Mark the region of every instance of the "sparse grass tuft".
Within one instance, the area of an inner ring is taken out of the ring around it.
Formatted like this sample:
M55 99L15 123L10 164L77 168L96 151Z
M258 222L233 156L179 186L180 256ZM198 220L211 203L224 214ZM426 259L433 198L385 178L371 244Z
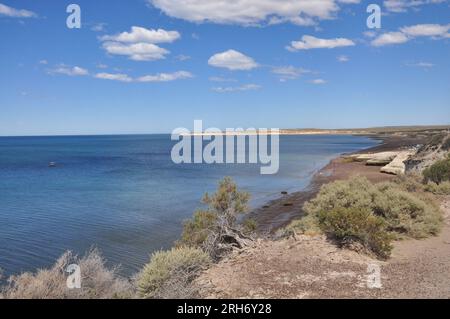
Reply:
M201 270L211 262L209 255L197 248L181 247L175 248L168 251L160 251L153 253L149 262L137 277L137 287L140 296L144 298L158 298L162 299L179 298L192 298L195 293L195 288L191 286L192 282Z

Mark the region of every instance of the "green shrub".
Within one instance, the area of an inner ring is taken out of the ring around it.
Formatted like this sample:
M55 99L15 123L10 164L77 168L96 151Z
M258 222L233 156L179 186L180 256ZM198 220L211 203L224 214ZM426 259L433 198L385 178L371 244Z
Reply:
M441 215L439 208L435 205L431 199L422 196L418 193L410 193L403 190L399 189L397 185L390 183L377 184L378 191L373 199L372 210L375 214L384 217L388 225L388 230L401 236L405 235L414 238L425 238L431 235L436 235L440 230L442 222Z
M393 181L396 184L402 189L408 192L420 192L424 190L424 185L422 182L423 178L421 178L421 176L414 174L406 174L404 175L399 175L394 178Z
M322 187L318 195L304 206L305 211L309 214L315 216L324 212L328 212L343 208L353 208L360 211L370 211L375 215L383 217L387 224L387 230L398 235L404 235L416 238L421 238L436 234L439 230L442 222L439 209L429 198L423 198L417 194L413 194L409 193L394 183L386 183L375 185L371 183L365 178L358 177L349 180L333 182Z
M152 254L150 261L143 269L137 278L137 288L140 296L146 298L155 298L172 297L161 293L171 291L175 294L177 289L186 290L187 287L203 268L207 266L210 262L209 255L198 248L180 247L174 248L168 251L159 251ZM165 289L168 284L172 285L171 289ZM177 283L180 286L176 287Z
M436 195L450 195L450 182L448 181L446 181L439 184L437 184L433 182L429 182L429 183L425 185L425 191L432 193Z
M426 182L432 181L433 182L437 184L439 184L442 182L446 181L450 181L450 158L446 158L446 159L439 161L438 161L428 168L423 171L423 175Z
M183 231L180 239L177 243L177 247L178 246L201 247L216 224L217 220L217 216L214 212L206 211L198 211L193 215L192 219L186 221L183 226Z
M235 247L240 247L243 242L241 239L246 240L245 230L245 225L240 225L237 221L238 216L247 212L247 206L249 199L249 194L238 190L237 186L230 177L225 177L219 184L217 191L210 196L207 192L203 199L203 203L207 205L207 209L196 213L192 220L185 222L182 237L176 245L202 248L203 250L208 252L213 259L217 260L230 251Z
M383 218L375 215L368 209L348 208L339 208L327 212L323 211L318 214L318 223L323 232L337 240L341 245L348 246L352 246L355 242L360 244L366 249L374 253L381 258L385 258L389 257L392 248L391 243L392 237L386 229L386 223Z

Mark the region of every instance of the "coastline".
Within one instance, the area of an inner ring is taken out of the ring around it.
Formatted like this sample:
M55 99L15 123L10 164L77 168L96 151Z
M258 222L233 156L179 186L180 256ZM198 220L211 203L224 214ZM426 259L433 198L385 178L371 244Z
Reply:
M389 134L381 135L368 135L366 136L376 140L381 140L380 144L348 154L342 154L333 159L325 166L317 171L313 176L309 184L304 190L283 195L279 198L271 200L250 212L247 217L255 219L257 223L257 231L261 234L269 234L273 233L277 230L286 226L295 219L304 216L303 205L316 196L322 186L333 181L345 179L354 175L364 175L373 182L378 182L387 181L392 179L396 176L380 172L380 166L368 166L360 162L349 162L344 159L345 155L391 151L414 146L424 143L426 138L422 136L401 136Z

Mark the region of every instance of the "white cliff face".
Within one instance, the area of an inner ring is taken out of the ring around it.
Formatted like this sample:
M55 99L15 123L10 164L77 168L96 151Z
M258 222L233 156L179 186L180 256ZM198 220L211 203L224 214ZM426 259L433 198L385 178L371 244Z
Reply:
M380 169L381 172L391 174L397 175L401 175L405 174L406 170L406 168L405 161L406 161L416 154L416 150L408 150L404 151L398 152L397 156L388 164Z

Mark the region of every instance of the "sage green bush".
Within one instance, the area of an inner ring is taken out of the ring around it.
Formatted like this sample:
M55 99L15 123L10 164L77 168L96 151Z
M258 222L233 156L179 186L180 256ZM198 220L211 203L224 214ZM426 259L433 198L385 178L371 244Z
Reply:
M209 265L211 261L209 255L197 248L183 247L179 247L166 251L159 251L152 254L150 262L146 264L136 279L138 292L141 297L146 298L174 298L174 294L178 294L182 291L189 292L190 295L193 291L190 286L192 282L201 270ZM181 298L191 298L191 295L178 296Z

